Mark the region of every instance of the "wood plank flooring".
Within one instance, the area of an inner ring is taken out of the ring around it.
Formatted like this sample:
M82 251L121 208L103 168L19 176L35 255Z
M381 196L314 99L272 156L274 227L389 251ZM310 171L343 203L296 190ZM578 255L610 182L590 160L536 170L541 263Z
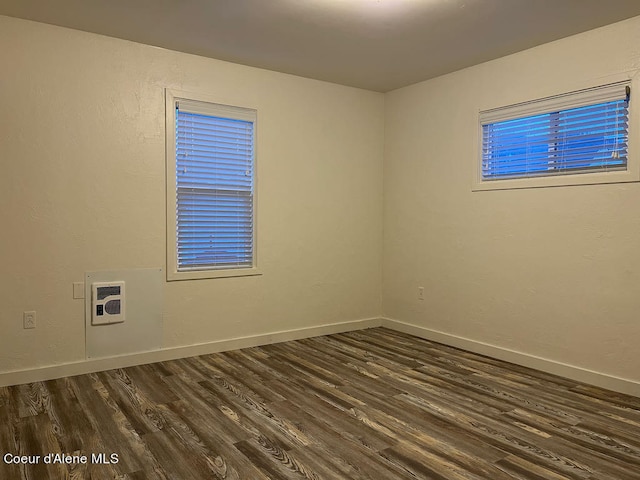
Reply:
M0 389L0 479L219 479L252 480L279 479L376 480L421 479L448 480L568 479L577 480L640 480L640 399L611 392L384 329L378 328L79 376ZM32 464L4 463L6 454L41 458ZM46 454L76 455L67 463L45 463ZM94 456L104 452L100 462Z

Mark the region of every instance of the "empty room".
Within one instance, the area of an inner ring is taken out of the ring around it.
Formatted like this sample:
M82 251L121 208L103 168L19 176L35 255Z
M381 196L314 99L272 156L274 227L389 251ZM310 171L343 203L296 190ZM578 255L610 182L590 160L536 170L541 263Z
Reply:
M640 1L629 0L0 0L0 265L0 480L47 479L416 480L640 480Z

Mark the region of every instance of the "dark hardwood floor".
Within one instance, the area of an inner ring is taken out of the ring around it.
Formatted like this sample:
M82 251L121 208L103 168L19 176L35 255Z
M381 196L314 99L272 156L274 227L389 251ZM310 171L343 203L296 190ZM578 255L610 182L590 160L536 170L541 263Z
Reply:
M277 479L422 479L451 480L466 479L489 480L525 479L624 480L640 479L640 400L387 330L379 328L11 387L0 388L0 479L229 479L252 480ZM30 456L34 464L4 463L15 455ZM69 464L49 453L70 455Z

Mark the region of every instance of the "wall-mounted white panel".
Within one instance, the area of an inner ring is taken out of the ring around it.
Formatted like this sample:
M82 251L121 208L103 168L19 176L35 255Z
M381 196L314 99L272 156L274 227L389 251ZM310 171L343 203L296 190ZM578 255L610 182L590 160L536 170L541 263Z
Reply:
M85 273L85 324L86 358L99 358L150 351L160 349L162 345L162 313L164 274L161 268L141 269L115 271L91 272ZM100 324L92 324L92 284L114 284L114 282L123 282L126 286L126 298L127 306L126 321L122 323Z

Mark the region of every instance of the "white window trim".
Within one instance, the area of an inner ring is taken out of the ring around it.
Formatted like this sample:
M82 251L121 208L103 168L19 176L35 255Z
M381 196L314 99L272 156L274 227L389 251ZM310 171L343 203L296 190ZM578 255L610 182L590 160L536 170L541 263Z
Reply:
M263 274L258 267L257 244L257 157L257 120L254 129L254 142L253 217L253 266L249 268L221 269L191 270L179 271L177 261L177 220L176 205L177 201L176 194L176 147L175 128L176 120L175 107L177 99L192 100L220 105L226 105L224 102L207 95L170 89L165 89L165 110L166 164L166 186L167 268L167 281L190 280L254 276Z
M473 172L472 191L486 191L549 187L621 183L640 182L640 73L634 72L630 75L617 76L599 84L584 86L571 90L576 91L586 88L592 88L604 84L626 81L630 82L631 93L629 105L629 118L627 170L619 171L568 174L552 176L491 180L483 180L481 171L482 161L482 125L479 114L483 111L492 110L492 108L481 109L477 111L478 124L476 132L477 138L476 142L477 148L476 153L473 157ZM567 91L555 93L561 97ZM523 111L523 115L529 115L528 111ZM531 115L536 114L535 110Z

